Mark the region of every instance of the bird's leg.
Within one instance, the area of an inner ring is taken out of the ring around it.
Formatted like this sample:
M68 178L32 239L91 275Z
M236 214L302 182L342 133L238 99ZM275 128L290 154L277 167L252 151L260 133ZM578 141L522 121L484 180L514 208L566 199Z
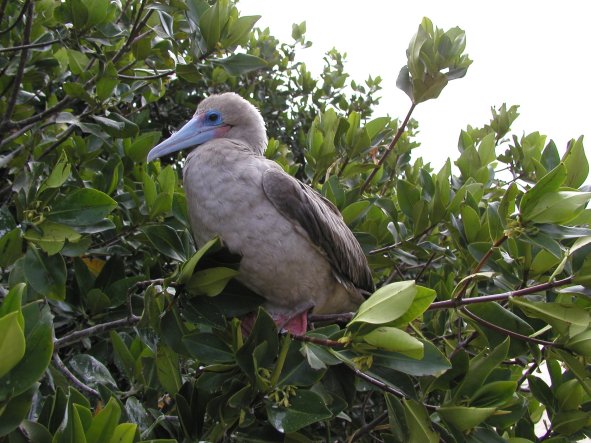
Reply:
M308 318L308 314L314 306L312 303L308 303L302 308L298 308L292 311L284 313L270 313L271 318L273 319L277 327L278 331L286 331L293 335L303 335L307 332ZM253 312L244 316L241 320L241 328L244 335L249 335L254 325L256 318L256 314Z
M300 308L288 313L278 314L273 314L271 315L276 324L279 331L286 331L293 335L303 335L307 332L308 318L309 313L314 306L312 303L308 303L302 308Z

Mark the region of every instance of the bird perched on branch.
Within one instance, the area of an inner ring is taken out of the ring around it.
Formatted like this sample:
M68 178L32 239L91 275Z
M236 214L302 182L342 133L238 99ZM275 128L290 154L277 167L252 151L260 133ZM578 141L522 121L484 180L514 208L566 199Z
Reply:
M340 313L355 310L363 300L362 292L374 289L372 279L366 258L358 242L333 204L311 188L284 172L280 166L263 155L267 145L266 129L262 116L252 104L233 92L207 97L199 105L192 119L177 132L148 152L148 161L185 149L192 149L187 156L183 172L183 180L193 234L199 246L218 235L230 252L241 255L238 280L266 299L265 307L278 326L294 334L306 333L308 312L319 314Z

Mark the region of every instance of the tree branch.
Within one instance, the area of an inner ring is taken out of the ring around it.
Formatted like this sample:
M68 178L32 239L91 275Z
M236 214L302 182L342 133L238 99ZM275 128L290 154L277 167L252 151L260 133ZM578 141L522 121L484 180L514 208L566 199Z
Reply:
M133 315L129 317L100 324L81 330L76 331L54 341L54 349L58 349L62 347L70 345L79 341L84 338L103 333L104 332L121 327L130 327L135 325L140 321L141 317Z
M121 74L118 74L118 78L128 80L151 80L166 77L175 73L176 71L173 69L158 73L158 74L142 76L133 76Z
M88 386L78 379L66 366L59 356L57 352L54 352L53 356L53 360L55 365L62 374L77 388L87 394L97 398L101 398L99 392L92 388Z
M493 301L501 301L509 299L511 297L517 297L531 294L566 285L572 283L574 276L570 276L563 279L549 282L513 291L502 293L469 298L455 299L446 300L432 303L427 309L428 310L455 308L466 305L478 303L483 303Z
M30 40L33 19L34 3L30 2L27 9L27 17L23 34L23 45L21 51L22 51L14 80L12 93L8 101L4 116L2 121L0 124L0 130L3 129L10 120L12 116L17 100L21 82L23 78L28 54L28 48L27 46Z
M303 342L307 342L324 346L335 348L341 348L347 345L335 340L327 339L306 335L290 335L295 340Z
M483 326L487 328L508 336L519 340L550 347L557 347L561 348L561 345L556 343L531 337L506 329L488 321L478 316L471 312L466 308L462 308L460 311L469 317L476 322Z
M20 21L24 15L29 5L30 1L31 0L27 0L23 5L20 12L18 16L13 23L6 28L7 29L0 30L0 35L3 34L7 33L15 27ZM2 9L4 8L6 4L6 0L5 0L2 5ZM0 21L1 23L1 18Z
M49 46L55 43L58 43L62 40L58 39L54 39L46 42L30 43L23 43L23 45L8 47L4 48L0 48L0 53L12 52L31 49Z
M398 129L392 141L384 153L359 190L360 196L367 188L379 169L393 150L393 149L404 132L412 114L417 104L413 103L410 108L404 120Z
M384 422L388 417L388 411L386 410L370 422L364 425L356 431L353 434L348 441L348 443L352 443L360 439L361 437L370 432L377 426Z

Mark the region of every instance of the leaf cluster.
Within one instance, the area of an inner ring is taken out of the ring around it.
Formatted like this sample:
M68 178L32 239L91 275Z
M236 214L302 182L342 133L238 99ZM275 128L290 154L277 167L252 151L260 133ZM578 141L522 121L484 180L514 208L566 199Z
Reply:
M591 301L591 240L587 159L582 138L571 140L562 156L553 142L537 132L517 136L511 130L518 106L493 107L489 123L460 131L457 158L437 168L414 156L418 126L411 113L424 101L438 98L449 81L464 76L471 62L465 52L465 33L459 28L442 31L425 18L412 39L397 83L410 99L409 111L403 119L373 116L381 79L369 77L363 84L349 79L344 55L333 49L326 54L324 71L316 78L295 55L307 46L305 23L293 24L291 44L277 41L268 30L254 29L258 16L243 16L231 0L203 1L18 0L0 4L0 402L0 442L290 441L491 442L577 441L591 434ZM314 328L298 338L282 334L262 307L262 299L234 280L240 263L214 238L198 250L192 240L181 176L182 162L145 164L146 152L191 116L197 103L208 94L232 90L259 107L271 136L265 155L310 185L337 206L367 254L377 290L355 313L310 318Z

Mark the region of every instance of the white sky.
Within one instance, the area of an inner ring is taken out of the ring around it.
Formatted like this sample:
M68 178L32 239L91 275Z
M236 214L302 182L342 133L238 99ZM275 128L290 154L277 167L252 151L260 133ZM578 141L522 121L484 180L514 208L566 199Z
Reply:
M313 47L301 51L299 56L316 75L321 71L323 54L333 47L347 54L346 72L357 81L363 81L370 75L383 77L382 101L374 116L387 115L403 118L411 104L406 95L394 86L399 70L406 62L406 48L424 16L429 17L435 25L446 30L457 25L467 32L467 52L473 61L465 78L450 82L439 98L420 104L413 115L419 122L421 147L414 156L423 156L437 171L447 157L458 158L457 141L460 131L468 125L481 126L490 120L490 106L499 106L503 103L520 105L520 116L512 127L517 134L538 131L553 139L562 154L569 139L585 135L587 157L591 158L591 49L590 25L591 2L568 0L559 1L498 0L494 2L423 0L402 3L394 0L367 0L363 2L348 0L240 0L237 7L243 15L263 15L257 26L269 28L280 41L291 42L291 24L307 22L307 39L313 42Z

